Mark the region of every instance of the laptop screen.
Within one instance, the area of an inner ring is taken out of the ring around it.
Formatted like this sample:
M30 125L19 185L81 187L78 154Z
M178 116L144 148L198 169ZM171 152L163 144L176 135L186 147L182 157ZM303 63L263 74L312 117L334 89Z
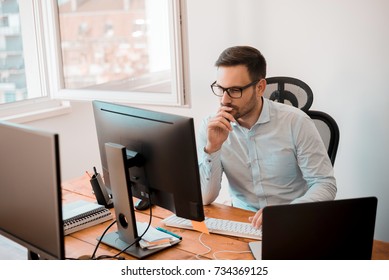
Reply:
M261 243L262 259L305 260L311 259L318 260L335 260L346 259L350 260L363 259L371 259L376 215L377 201L377 197L365 197L363 198L358 198L318 202L285 205L271 206L264 208L263 215L263 238ZM251 245L250 247L259 247Z

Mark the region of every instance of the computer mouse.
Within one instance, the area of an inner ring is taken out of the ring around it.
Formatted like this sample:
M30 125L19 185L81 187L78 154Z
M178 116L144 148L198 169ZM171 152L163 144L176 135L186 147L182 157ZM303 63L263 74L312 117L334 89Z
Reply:
M149 209L150 205L149 201L145 200L139 200L136 202L135 209L140 210L145 210Z

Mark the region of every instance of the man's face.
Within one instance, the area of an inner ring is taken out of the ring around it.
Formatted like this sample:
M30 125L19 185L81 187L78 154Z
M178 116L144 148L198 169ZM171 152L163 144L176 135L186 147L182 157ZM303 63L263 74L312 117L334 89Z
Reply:
M244 118L251 113L253 113L257 107L262 105L262 99L260 98L262 94L260 82L243 90L241 98L236 99L232 98L225 92L220 99L221 106L225 106L230 107L233 109L230 113L231 113L237 121L240 118ZM250 78L246 66L240 65L236 66L226 67L220 67L218 68L216 84L224 88L240 88L245 86L253 82Z

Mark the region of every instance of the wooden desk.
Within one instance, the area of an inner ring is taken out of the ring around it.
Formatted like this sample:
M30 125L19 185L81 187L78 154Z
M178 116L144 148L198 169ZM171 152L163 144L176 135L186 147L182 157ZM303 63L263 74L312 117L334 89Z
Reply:
M157 207L153 207L152 211L153 213L152 226L157 227L164 227L173 232L183 237L183 241L176 245L153 255L146 259L155 259L176 260L180 259L189 260L197 259L195 255L204 253L208 250L199 243L200 233L195 231L166 227L162 224L161 220L171 215L170 211ZM204 234L201 238L203 242L212 248L212 252L203 255L203 259L213 259L213 252L218 252L217 257L221 259L243 259L252 260L253 256L249 251L248 242L254 240L217 235L213 234L209 235ZM71 258L76 258L82 255L91 255L97 243L96 238L101 235L104 230L112 221L108 221L93 227L65 236L65 249L66 257ZM68 181L63 183L63 202L65 203L80 199L95 201L95 199L87 176ZM252 212L234 208L219 204L214 204L205 207L205 215L209 217L228 217L228 219L246 222ZM96 255L113 255L119 251L101 243ZM143 211L136 211L136 215L137 221L145 222L149 222L149 210ZM224 250L243 251L248 251L245 253L225 253L219 252ZM121 255L127 259L134 259L133 257L126 254ZM109 232L117 230L115 224ZM113 208L111 213L115 214Z
M202 235L201 239L204 243L212 248L212 251L203 255L203 253L209 251L199 243L200 233L195 231L166 227L169 230L183 237L183 241L177 245L157 253L147 258L148 259L183 260L190 260L197 259L196 254L201 254L203 259L213 259L214 252L217 252L217 259L235 259L252 260L253 256L249 251L248 242L254 241L250 239L231 237L214 234L206 235ZM97 243L96 238L102 234L105 229L111 222L109 221L99 225L77 232L65 237L65 247L66 257L71 258L77 258L82 255L91 255ZM78 199L96 201L89 183L89 178L86 176L62 183L64 204ZM248 217L252 215L252 212L219 204L214 204L204 207L206 216L218 218L225 217L231 220L247 222ZM373 250L372 259L389 260L389 243L375 240L373 246ZM170 211L157 207L153 207L153 213L152 226L156 227L163 226L161 220L172 214ZM96 255L113 255L117 253L117 250L103 244L101 244ZM136 211L136 217L138 221L145 222L149 222L149 213L147 209L146 211ZM129 255L123 253L122 256L128 259L135 259ZM231 251L242 252L246 251L246 253L231 253L222 251ZM117 226L113 226L109 231L115 231Z

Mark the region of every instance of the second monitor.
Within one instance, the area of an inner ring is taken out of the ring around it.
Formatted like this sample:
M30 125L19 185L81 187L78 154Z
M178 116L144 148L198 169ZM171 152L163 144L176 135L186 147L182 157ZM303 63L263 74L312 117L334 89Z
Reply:
M203 221L204 217L194 129L193 118L141 109L123 105L98 101L94 101L93 106L104 180L109 191L113 191L112 182L117 182L118 177L127 176L126 181L129 194L144 200L150 200L151 204L170 210L178 216L197 221ZM107 151L122 147L124 149L117 154L119 159L123 156L125 175L116 169L123 167L116 167L114 171L109 169ZM115 212L120 198L116 198L113 192ZM122 186L118 188L122 190L127 186ZM116 177L112 179L113 173ZM135 238L137 234L135 230Z

